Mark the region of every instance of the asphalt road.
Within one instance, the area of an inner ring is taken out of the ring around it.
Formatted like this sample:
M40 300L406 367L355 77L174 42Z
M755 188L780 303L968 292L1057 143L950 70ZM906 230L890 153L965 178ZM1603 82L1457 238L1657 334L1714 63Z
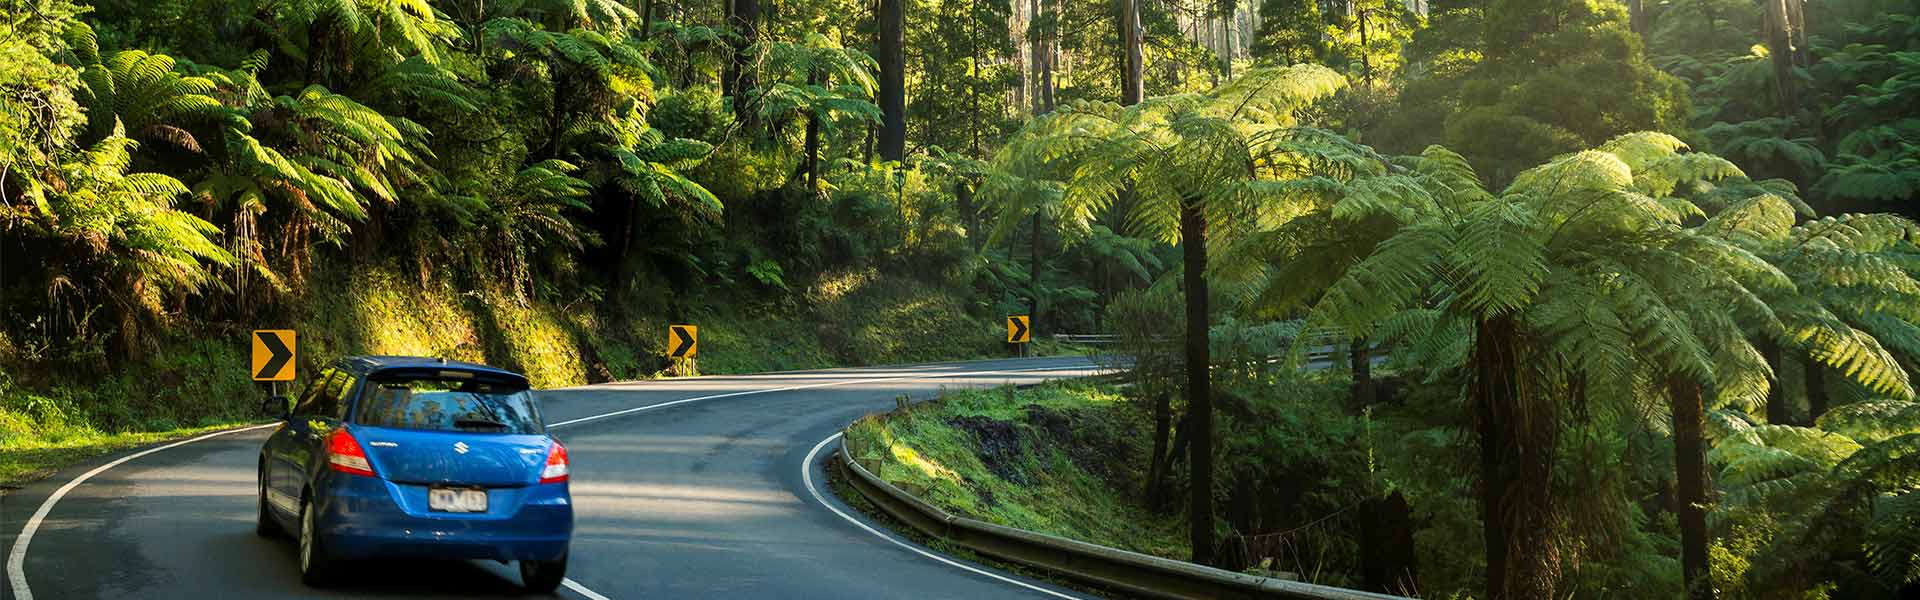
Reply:
M831 370L609 384L541 391L547 421L569 450L576 521L568 583L558 594L570 598L1046 598L1077 593L994 570L928 556L924 548L862 528L860 515L827 493L819 461L807 462L808 455L859 415L891 407L901 393L924 399L946 389L993 386L1088 374L1095 366L1081 358L1043 358ZM460 597L521 595L516 570L489 561L363 563L349 567L349 582L320 592L299 583L293 543L255 537L255 458L269 428L212 437L139 456L72 486L40 520L17 570L9 568L6 598L19 598L12 576L23 575L33 598L202 598L411 596ZM16 558L23 528L62 485L132 452L69 468L48 480L0 496L0 545Z

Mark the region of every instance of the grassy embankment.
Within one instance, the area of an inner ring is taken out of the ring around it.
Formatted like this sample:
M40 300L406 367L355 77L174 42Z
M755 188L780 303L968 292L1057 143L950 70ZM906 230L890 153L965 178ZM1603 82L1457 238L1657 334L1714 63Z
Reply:
M1189 557L1183 518L1178 514L1157 514L1140 505L1151 428L1115 389L1088 382L1068 381L1015 391L1006 388L948 393L942 399L914 406L908 411L865 418L848 429L848 442L855 458L883 479L950 512L990 522L1180 560Z
M0 490L46 476L66 464L108 452L255 420L253 412L265 391L247 378L248 325L183 322L150 339L141 358L129 359L98 350L54 352L50 340L0 338ZM300 373L303 378L334 357L353 354L414 354L476 361L523 371L541 388L661 375L668 316L630 305L623 311L587 303L523 302L501 291L462 291L443 281L425 282L382 267L357 271L350 286L338 275L321 275L290 323L258 323L262 327L290 327L299 331ZM956 293L914 280L863 271L824 277L812 287L764 300L728 300L691 312L681 320L701 326L699 370L706 373L733 373L985 357L1003 354L1001 325L993 318L969 316Z

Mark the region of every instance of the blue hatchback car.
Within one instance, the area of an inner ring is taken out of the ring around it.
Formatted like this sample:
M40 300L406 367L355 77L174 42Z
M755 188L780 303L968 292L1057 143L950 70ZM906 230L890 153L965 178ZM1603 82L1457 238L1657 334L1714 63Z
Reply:
M275 396L262 408L285 421L268 439L259 454L259 535L297 532L302 580L312 586L325 585L343 560L396 557L517 561L524 585L533 592L552 592L564 579L573 522L566 448L547 432L525 376L486 366L434 358L372 356L341 359L319 373L296 400Z

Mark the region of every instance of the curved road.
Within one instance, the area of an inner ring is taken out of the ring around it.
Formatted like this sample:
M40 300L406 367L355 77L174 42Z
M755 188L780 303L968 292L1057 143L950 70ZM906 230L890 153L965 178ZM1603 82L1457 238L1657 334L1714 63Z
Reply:
M568 582L558 595L569 598L767 597L772 598L1052 598L1076 596L1065 589L946 558L870 528L863 518L826 492L820 463L807 457L826 453L839 429L864 413L890 408L898 394L927 398L946 388L984 387L1088 374L1095 367L1083 358L1042 358L845 369L607 384L540 391L547 419L570 452L577 517ZM516 570L491 562L379 562L354 565L348 582L319 592L299 584L292 542L254 537L255 456L268 428L215 436L134 457L70 487L36 524L22 557L18 538L52 494L114 458L70 468L50 479L0 496L0 546L9 549L7 598L22 598L15 577L23 578L35 599L140 597L144 598L429 596L458 597L520 595Z

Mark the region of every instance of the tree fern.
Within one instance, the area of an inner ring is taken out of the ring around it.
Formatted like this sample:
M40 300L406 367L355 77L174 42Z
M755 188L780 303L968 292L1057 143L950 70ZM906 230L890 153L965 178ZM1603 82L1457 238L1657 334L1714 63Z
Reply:
M1751 166L1766 166L1774 175L1810 177L1825 170L1827 159L1811 137L1790 137L1794 122L1787 118L1771 117L1736 123L1717 122L1701 130L1701 134L1711 141L1712 147L1717 153Z
M231 113L221 102L210 95L216 89L213 81L202 77L182 75L175 70L175 61L170 57L137 50L126 50L107 55L102 62L88 65L81 73L80 101L89 108L90 132L97 139L110 135L115 127L123 127L139 139L165 142L192 152L202 152L201 141L188 129L194 126L224 123ZM84 56L98 56L97 50L89 50Z

